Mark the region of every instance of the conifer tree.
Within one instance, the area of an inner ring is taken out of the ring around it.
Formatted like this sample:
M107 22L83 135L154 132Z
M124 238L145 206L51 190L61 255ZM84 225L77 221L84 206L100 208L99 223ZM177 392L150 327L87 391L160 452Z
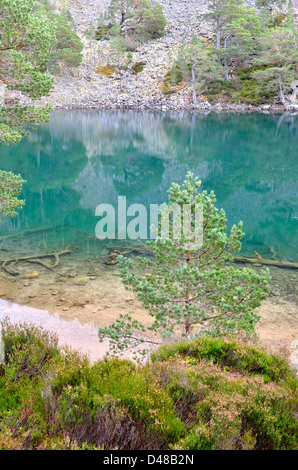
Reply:
M209 10L207 13L200 15L201 18L208 19L212 22L216 37L216 48L218 52L218 61L224 65L224 70L225 80L230 80L229 69L229 61L237 62L245 60L254 49L254 39L259 32L259 22L255 10L246 6L243 0L212 0L208 6Z
M33 126L46 123L49 119L51 106L37 107L33 105L24 106L20 105L18 99L12 97L8 98L5 90L18 92L34 101L49 94L53 85L53 81L46 69L50 46L55 41L55 32L49 20L44 17L32 13L34 3L30 0L0 0L0 87L1 91L0 102L0 144L17 144L24 136L28 135L28 129ZM8 172L0 171L0 218L16 215L15 209L19 208L24 204L16 198L20 192L23 181L21 177Z
M199 18L206 19L210 20L213 25L215 29L216 35L216 46L217 50L221 50L222 35L222 31L224 27L232 21L235 17L239 17L238 12L238 8L243 6L243 0L212 0L208 5L208 12L203 14L199 15Z
M117 64L119 72L120 71L121 71L122 66L121 65L121 61L126 53L127 49L125 42L120 33L120 26L116 23L115 23L111 31L112 35L112 37L110 41L110 56L114 59Z
M234 68L246 62L256 47L256 39L260 31L260 24L254 9L243 7L238 7L237 14L228 24L226 24L222 31L223 41L223 46L220 55L223 59L225 80L229 80L229 62L232 62Z
M287 0L256 0L255 4L257 8L261 10L261 12L265 12L266 14L265 16L269 17L269 23L270 27L275 25L274 16L274 11L280 12L285 4L286 4Z
M7 172L0 170L0 221L7 217L13 217L17 215L16 210L22 208L24 204L24 200L17 199L21 192L23 183L26 182L19 176L21 175L16 175L11 172Z
M82 61L82 56L83 44L79 36L71 27L72 19L69 11L65 9L59 14L53 12L48 0L40 0L34 2L34 8L33 12L37 15L44 16L50 21L55 32L55 38L50 47L50 51L47 63L47 67L51 74L58 75L61 71L61 66L74 67L78 67Z
M164 205L165 212L170 214L172 205L180 206L184 221L186 217L185 206L191 215L190 230L183 230L180 237L174 237L174 217L170 218L169 238L159 236L155 239L147 242L148 249L152 251L154 258L137 258L137 263L120 255L119 260L120 275L126 288L136 293L143 306L148 309L154 320L150 327L146 327L128 315L123 315L110 326L99 328L98 332L100 341L106 337L110 338L111 352L115 354L133 346L138 346L152 343L157 345L160 337L174 335L189 338L196 334L210 334L215 336L236 333L243 330L249 334L254 332L254 327L259 317L254 311L267 296L268 288L268 271L262 271L260 275L251 269L236 269L231 263L234 254L241 249L241 240L244 235L241 222L231 228L230 235L226 233L226 216L223 209L219 210L215 207L216 199L214 192L200 191L201 182L189 172L182 186L173 183L169 190L169 205ZM196 206L202 207L202 227L195 220ZM203 231L203 243L189 243L189 234L191 230L195 240L201 237L201 227ZM150 331L151 337L146 336Z
M100 16L100 23L98 29L97 39L100 39L106 36L107 30L111 30L116 22L119 26L121 36L125 38L125 39L132 38L138 41L142 41L157 38L163 35L166 22L161 5L157 2L152 0L111 0L110 6L105 14Z
M284 105L288 104L285 96L287 91L291 91L291 84L297 76L298 50L298 39L297 26L293 23L291 27L282 27L266 29L262 33L259 39L259 48L257 57L255 61L256 64L265 68L254 72L253 76L264 90L271 92L275 92L278 101Z
M18 91L34 100L38 99L49 94L53 85L53 80L46 70L46 66L50 47L55 38L55 33L50 22L46 18L32 14L33 4L31 0L0 0L0 28L1 32L0 43L0 83L9 90ZM0 127L0 141L4 143L18 143L23 136L27 135L26 125L46 122L49 117L49 107L36 108L32 106L24 107L18 106L17 101L5 99L5 94L0 107L1 122Z
M197 104L197 90L200 90L201 94L204 90L201 88L209 81L215 80L220 78L222 70L216 60L216 55L213 48L207 47L199 38L194 37L189 46L182 45L180 48L175 65L174 70L180 70L184 79L192 86L192 98L193 104Z

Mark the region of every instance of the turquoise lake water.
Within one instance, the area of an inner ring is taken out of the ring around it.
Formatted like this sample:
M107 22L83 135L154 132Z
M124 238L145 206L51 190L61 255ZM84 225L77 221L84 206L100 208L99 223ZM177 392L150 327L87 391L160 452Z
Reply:
M50 249L56 247L62 249L72 242L77 246L77 256L84 257L100 250L104 242L95 238L95 228L98 218L94 215L97 204L108 203L117 206L118 196L126 196L127 204L142 203L149 209L149 205L167 201L167 190L172 182L181 183L189 169L202 180L202 189L213 190L217 196L217 206L225 208L229 227L240 220L244 223L245 237L242 244L242 254L254 257L254 250L267 257L298 262L298 117L294 115L193 113L184 112L116 111L76 110L72 111L55 111L49 124L34 131L17 146L0 147L0 168L18 173L26 180L22 195L26 200L26 205L16 218L7 220L0 225L1 247L13 251L33 253L42 242Z

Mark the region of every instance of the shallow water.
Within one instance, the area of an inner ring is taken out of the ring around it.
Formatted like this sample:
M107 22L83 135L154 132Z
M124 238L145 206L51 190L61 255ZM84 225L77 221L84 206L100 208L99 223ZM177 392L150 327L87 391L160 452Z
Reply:
M129 240L98 240L95 236L95 229L98 219L95 215L97 204L111 203L117 211L118 196L126 196L128 205L141 202L149 212L149 206L167 201L167 191L172 182L182 183L189 169L202 180L202 189L214 190L217 196L217 206L225 209L229 227L240 220L244 222L245 237L242 244L242 253L252 257L256 251L266 258L298 262L298 117L289 115L253 114L223 114L209 113L129 111L60 111L54 113L49 124L36 130L16 147L0 147L0 169L20 173L26 181L22 195L26 200L26 204L17 217L3 222L0 226L0 245L1 259L51 250L63 250L70 245L72 254L60 257L59 266L51 270L39 264L23 263L11 263L11 268L20 274L13 276L1 270L0 284L0 319L7 315L13 322L26 321L34 323L57 333L61 345L66 344L88 355L93 361L102 357L108 349L107 342L99 344L96 327L111 323L121 313L137 314L143 322L144 310L125 291L117 274L117 267L104 264L105 257L112 247L137 245ZM297 339L297 270L272 268L271 294L263 310L263 339L270 343L281 340L291 343ZM32 270L38 271L38 277L26 280L22 277Z
M78 351L83 355L87 356L91 362L102 359L108 350L108 341L99 342L98 337L98 328L91 324L81 324L77 318L68 321L62 318L57 314L51 315L45 310L25 306L21 306L15 303L5 301L0 298L0 319L8 318L12 324L21 323L32 323L56 334L58 338L58 343L61 347L66 346Z
M0 237L11 235L0 241L0 248L15 252L31 252L44 247L63 249L70 243L77 245L76 256L80 258L100 253L107 243L95 238L95 227L98 220L94 212L98 204L109 203L117 210L118 196L126 196L128 205L135 203L143 203L149 212L149 204L167 202L167 190L172 182L182 183L189 169L202 180L202 189L214 190L218 200L217 206L225 208L229 227L240 220L244 222L245 238L242 245L242 254L253 255L255 250L265 257L298 261L298 150L297 115L191 113L187 112L89 111L55 111L49 124L36 130L16 147L0 147L0 168L21 174L26 181L23 192L26 204L17 218L6 221L0 227Z

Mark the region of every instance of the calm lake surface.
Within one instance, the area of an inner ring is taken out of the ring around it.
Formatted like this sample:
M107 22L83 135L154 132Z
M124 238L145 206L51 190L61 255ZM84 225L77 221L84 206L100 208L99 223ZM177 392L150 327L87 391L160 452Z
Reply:
M18 173L26 180L22 195L27 204L16 218L7 220L0 225L0 247L13 252L35 252L39 246L45 245L50 249L63 249L69 244L75 244L77 248L76 257L92 256L108 243L95 238L95 226L99 219L95 215L96 206L106 202L117 208L118 196L126 196L127 204L142 203L149 209L149 205L167 201L167 190L172 182L181 183L189 169L202 180L202 189L213 190L217 196L217 206L225 209L229 227L242 219L246 235L242 244L242 253L253 257L255 251L266 257L298 262L298 117L293 115L192 113L184 112L116 111L77 110L55 112L47 126L39 128L17 146L0 147L0 168Z

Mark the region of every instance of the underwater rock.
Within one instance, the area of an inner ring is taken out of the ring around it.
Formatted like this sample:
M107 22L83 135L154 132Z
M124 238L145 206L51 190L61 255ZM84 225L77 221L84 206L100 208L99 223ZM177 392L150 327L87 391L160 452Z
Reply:
M116 250L113 251L108 253L105 262L105 264L109 265L113 265L118 264L118 256L121 254L120 251Z
M33 271L33 272L28 273L23 276L24 279L31 279L35 278L39 276L39 273L37 271Z

